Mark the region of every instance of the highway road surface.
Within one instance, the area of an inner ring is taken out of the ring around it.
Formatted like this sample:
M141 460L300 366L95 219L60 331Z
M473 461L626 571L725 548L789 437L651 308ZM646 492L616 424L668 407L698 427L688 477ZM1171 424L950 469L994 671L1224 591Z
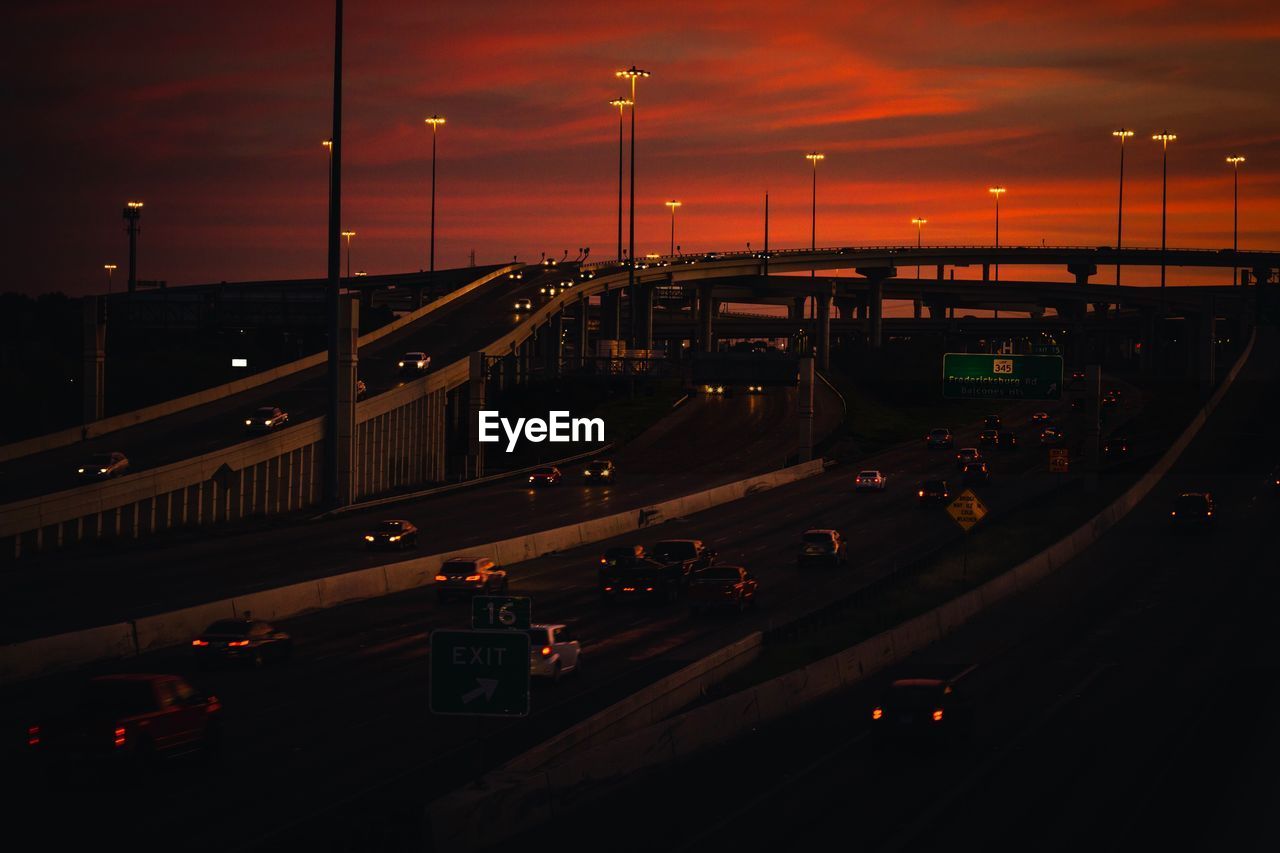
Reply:
M867 851L1000 850L1274 850L1279 785L1274 769L1280 750L1274 711L1280 698L1280 644L1274 626L1280 593L1275 530L1280 521L1280 494L1267 476L1279 456L1266 430L1280 417L1280 349L1274 331L1262 330L1251 360L1214 416L1180 461L1133 512L1089 549L1030 592L996 607L951 636L871 682L804 709L740 740L612 791L587 811L520 840L528 848L553 843L559 851L598 849L599 838L610 837L613 850L801 850L840 845ZM893 745L877 750L869 711L889 680L974 663L978 668L958 685L977 704L973 733L949 746ZM1207 533L1174 534L1169 517L1175 494L1195 488L1214 492L1217 528Z
M0 575L0 596L27 603L0 624L0 643L129 619L252 591L412 558L414 551L366 551L362 536L382 518L408 518L422 530L418 554L464 551L468 546L558 527L646 505L780 468L795 448L798 435L795 389L778 389L763 395L693 398L615 455L619 473L616 485L582 485L579 466L565 466L567 480L559 487L534 490L521 480L504 481L309 523L300 517L215 534L198 530L138 543L121 542L33 555ZM832 431L841 420L840 400L823 386L818 389L816 435Z
M296 640L294 661L274 669L198 673L184 649L174 649L0 690L4 767L18 767L27 725L46 708L66 704L88 671L178 671L221 698L226 708L226 747L222 762L210 768L180 762L124 783L110 773L79 772L27 784L11 804L44 832L47 846L80 842L145 844L176 839L191 850L393 849L416 843L423 804L564 727L728 642L863 586L930 551L954 543L961 534L940 507L918 508L913 490L916 479L954 473L953 455L911 445L888 451L869 463L888 472L891 484L883 494L852 493L852 470L838 470L634 534L510 567L512 592L532 596L534 619L570 623L583 643L584 674L535 690L532 716L516 721L434 717L427 711L428 635L433 628L464 626L470 616L466 603L437 604L428 588L291 619L284 626ZM596 594L597 555L605 546L685 536L702 537L719 550L723 562L746 564L763 584L759 610L740 619L692 619L681 604L604 607ZM993 513L992 521L1060 485L1046 472L1044 454L1029 443L1023 451L996 459L992 483L980 492ZM838 527L857 545L849 571L796 572L794 562L799 534L811 526ZM1025 407L1007 413L1027 442L1031 432ZM611 846L621 845L635 829L609 835ZM975 430L959 431L961 442L972 440Z

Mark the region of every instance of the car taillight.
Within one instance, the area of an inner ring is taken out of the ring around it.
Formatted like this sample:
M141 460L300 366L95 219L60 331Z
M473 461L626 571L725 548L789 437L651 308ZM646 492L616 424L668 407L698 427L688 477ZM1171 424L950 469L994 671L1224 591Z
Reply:
M37 725L33 725L28 727L28 743L29 747L34 747L40 745L40 727Z
M609 592L613 591L613 587L611 586L605 586L603 591Z
M932 719L934 722L938 722L942 721L943 717L943 709L935 709L932 714Z
M552 650L550 646L544 646L541 650L541 656L548 657L552 654Z
M883 709L879 707L875 707L872 712L872 720L878 720L882 719L883 715Z
M228 646L233 647L244 647L249 645L250 640L241 640L235 641L228 642Z
M470 575L466 577L466 581L473 582L481 580L481 577L478 575Z
M220 702L216 695L209 695L206 700L206 710L211 712L220 710Z
M196 639L192 641L192 646L199 647L207 646L209 645L208 641L201 639Z
M442 574L435 575L435 580L439 582L443 581L447 581L447 576Z
M124 746L126 741L126 729L122 727L117 727L114 731L114 746L118 748Z

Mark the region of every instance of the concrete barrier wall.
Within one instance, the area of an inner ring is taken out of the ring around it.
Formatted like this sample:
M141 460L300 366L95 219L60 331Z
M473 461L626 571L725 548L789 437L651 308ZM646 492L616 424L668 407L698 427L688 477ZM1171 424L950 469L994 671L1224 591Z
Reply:
M1029 588L1091 546L1105 531L1125 517L1154 487L1192 441L1235 380L1253 350L1254 335L1220 387L1156 464L1122 495L1079 528L1041 552L974 589L942 605L840 652L732 695L619 736L590 739L567 737L573 729L523 754L479 782L438 799L426 808L437 852L471 850L497 843L542 822L564 816L604 795L611 786L648 767L676 760L749 733L752 729L854 684L934 643L991 606ZM628 699L595 716L606 718L623 713L643 719L645 709ZM654 719L661 699L639 692L654 704Z
M41 452L140 424L235 395L326 363L327 353L318 353L235 381L88 424L0 446L0 462ZM358 345L362 347L381 339L406 327L507 273L519 268L521 264L510 264L483 276L396 320L360 337Z
M651 519L684 514L678 509L697 496L685 496L648 507L526 535L247 594L126 622L130 632L129 648L123 650L111 630L94 628L0 647L0 673L4 682L23 679L86 663L183 644L215 619L248 612L265 619L278 619L431 584L441 564L450 557L468 554L491 555L504 566L651 526ZM822 473L821 459L711 489L717 503L725 503L765 488L772 488Z

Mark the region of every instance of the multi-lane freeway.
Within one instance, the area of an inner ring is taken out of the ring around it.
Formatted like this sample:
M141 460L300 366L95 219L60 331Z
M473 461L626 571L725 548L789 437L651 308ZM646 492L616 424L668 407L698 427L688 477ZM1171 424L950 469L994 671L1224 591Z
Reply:
M618 482L614 485L582 486L579 466L564 466L568 477L559 488L532 490L522 481L506 481L315 521L275 522L217 536L189 535L151 541L144 547L131 543L34 555L0 576L0 591L8 600L27 602L0 625L0 642L9 642L128 619L257 590L410 558L412 552L366 552L361 536L382 518L407 518L422 530L418 553L442 553L603 516L783 467L795 446L799 432L794 389L729 398L695 396L617 454ZM818 385L815 430L819 438L834 429L842 416L840 400L824 385Z
M1277 760L1280 750L1272 711L1280 697L1274 624L1280 585L1275 569L1280 495L1267 475L1278 458L1266 429L1280 414L1276 334L1265 330L1236 385L1179 462L1121 524L1035 589L1002 605L873 681L785 717L750 736L616 790L589 810L521 840L526 845L587 851L607 832L616 850L811 849L832 841L871 851L960 849L1107 850L1154 849L1273 850ZM870 712L888 681L972 664L978 667L958 685L976 705L973 732L947 748L927 743L877 745ZM1174 534L1169 521L1173 497L1185 489L1212 489L1218 526L1206 534Z
M927 453L914 441L866 462L889 473L889 488L882 494L853 494L851 470L839 470L631 535L510 567L512 591L533 597L535 619L571 623L583 643L584 674L535 692L533 715L525 721L500 721L433 717L427 710L427 637L433 628L466 624L466 604L436 604L429 588L292 619L285 625L296 641L294 662L258 671L196 672L184 649L169 650L94 669L178 671L217 694L226 706L226 746L221 762L212 767L175 763L121 787L110 776L73 774L27 785L15 806L48 831L47 842L175 839L194 849L268 849L309 844L318 849L374 849L416 838L424 803L550 734L688 662L746 633L859 587L957 539L959 532L939 508L918 508L913 484L921 477L955 475L952 453ZM722 561L748 565L763 582L759 612L739 620L692 620L680 605L605 608L597 601L597 556L602 547L680 536L699 536L719 549ZM992 483L980 492L996 516L1056 487L1032 438L1028 404L1003 411L1024 438L1024 450L995 460ZM20 750L25 727L45 707L67 701L84 674L71 674L4 689L0 725L6 739L6 766L17 766L9 749ZM812 526L841 528L856 546L849 572L797 572L794 565L798 534ZM976 428L957 430L959 443L972 443ZM68 810L80 817L74 824L56 819ZM505 521L490 513L490 525L505 528ZM240 550L241 561L254 563L252 552Z

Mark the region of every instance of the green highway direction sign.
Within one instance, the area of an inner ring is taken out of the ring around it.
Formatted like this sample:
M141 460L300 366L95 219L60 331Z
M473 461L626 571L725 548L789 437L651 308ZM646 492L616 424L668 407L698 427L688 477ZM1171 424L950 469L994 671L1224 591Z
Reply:
M948 354L944 355L943 372L943 396L947 398L1044 400L1061 398L1063 369L1063 357L1053 355Z
M477 629L528 629L531 625L531 599L527 597L503 596L487 596L477 595L472 598L472 628Z
M430 639L430 709L434 714L481 716L527 716L529 712L530 678L530 637L526 631L508 630L470 630L440 629L432 632Z

